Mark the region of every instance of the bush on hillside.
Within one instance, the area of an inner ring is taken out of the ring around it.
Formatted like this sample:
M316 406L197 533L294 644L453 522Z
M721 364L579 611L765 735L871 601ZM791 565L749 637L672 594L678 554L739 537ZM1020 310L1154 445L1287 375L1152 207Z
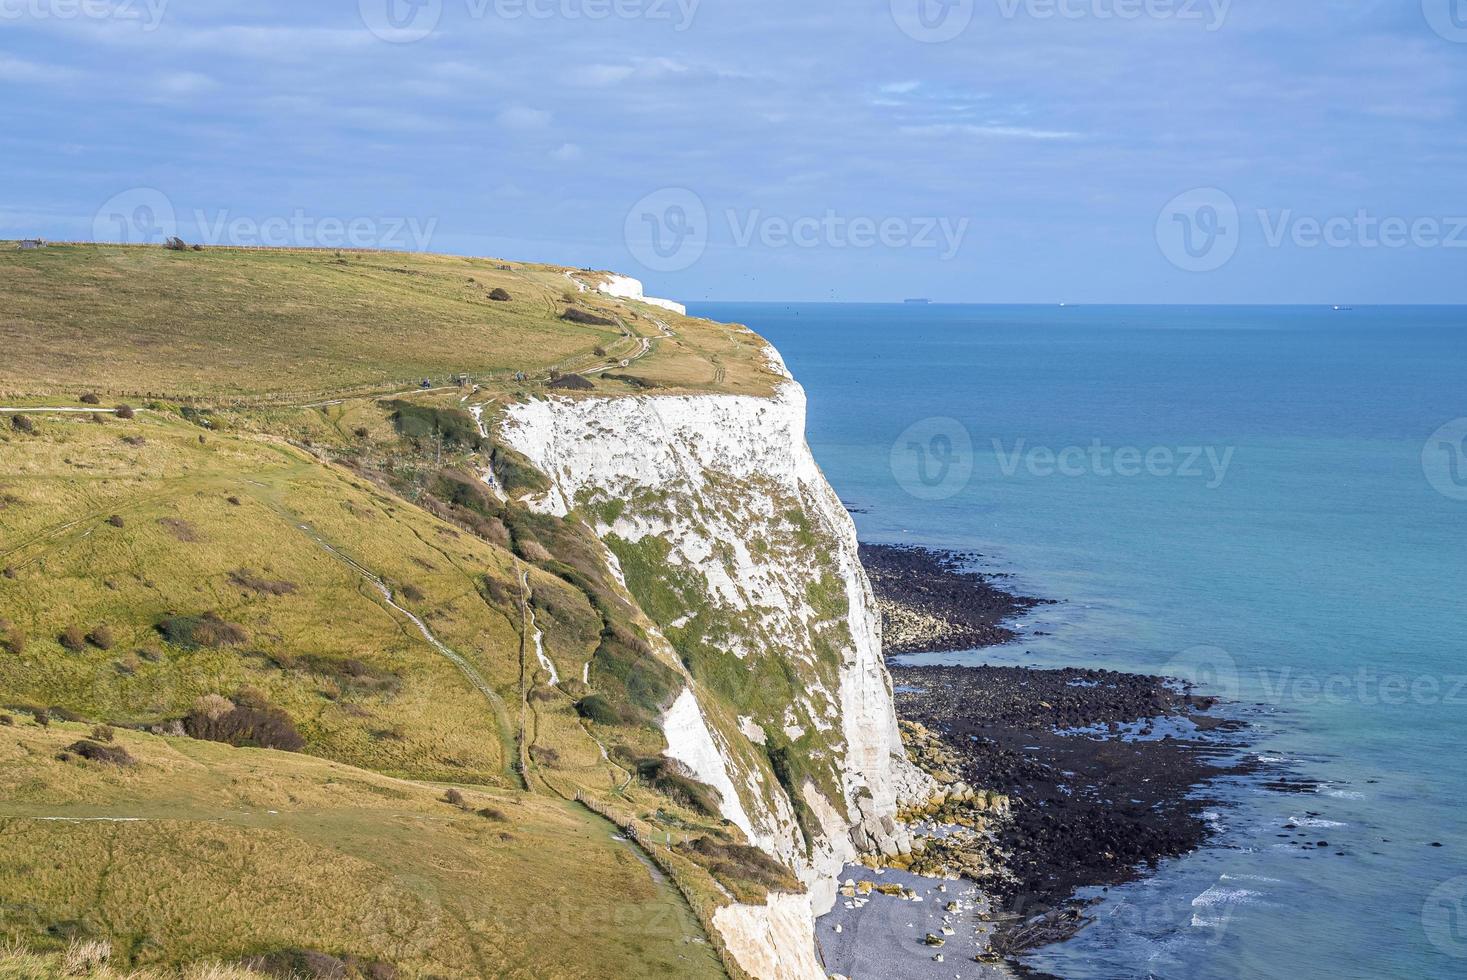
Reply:
M66 627L58 637L58 641L62 647L72 652L79 652L85 649L87 641L85 632L78 626L72 625Z
M37 431L37 427L34 421L26 415L17 413L11 416L11 427L18 432L29 435L34 435Z
M10 654L17 656L23 655L26 645L26 635L20 627L7 619L0 619L0 642Z
M570 322L587 325L614 326L615 321L607 317L599 315L577 307L572 306L563 313L561 318Z
M261 696L241 694L236 702L217 695L210 695L199 699L183 723L184 731L193 738L224 743L236 746L299 752L304 748L305 742L287 713L272 705Z
M135 411L130 405L124 404L120 404L115 408L115 413L118 418L127 420L135 418Z
M490 299L497 302L509 302L513 298L504 288L500 287L492 290L489 294Z
M95 393L89 392L82 395L79 399L81 403L89 405L99 405L101 401L100 397Z
M285 580L271 580L258 575L249 569L241 568L230 573L228 579L233 584L238 587L264 595L281 596L294 594L298 588L296 584Z
M689 843L677 845L678 850L708 868L721 880L749 882L770 891L797 893L804 892L804 887L790 869L758 848L719 840L705 835Z
M214 611L198 616L178 616L165 619L155 627L170 644L188 650L241 645L247 641L248 635L243 627L223 620Z
M134 758L121 746L103 744L88 740L81 740L67 747L66 751L87 760L118 766L129 766L134 764Z
M115 644L115 637L113 631L106 623L98 625L85 636L86 641L97 648L104 651L109 649Z

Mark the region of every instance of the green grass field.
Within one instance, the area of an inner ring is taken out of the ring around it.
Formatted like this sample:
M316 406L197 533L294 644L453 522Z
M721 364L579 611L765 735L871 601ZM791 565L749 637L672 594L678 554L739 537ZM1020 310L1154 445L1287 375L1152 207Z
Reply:
M502 480L544 480L476 435L472 406L491 424L505 401L542 393L552 372L585 372L596 394L772 391L763 342L748 331L579 291L568 270L443 256L66 246L16 253L0 246L0 407L82 408L0 416L0 941L0 977L57 976L80 942L109 944L108 961L67 975L238 976L249 957L315 955L341 958L360 977L377 962L405 977L734 976L705 928L717 906L797 884L739 848L740 836L710 811L697 786L645 765L665 748L655 716L682 683L679 663L644 643L651 620L607 569L603 547L578 516L550 518L484 492L477 476L493 460ZM83 758L71 747L105 724L131 764ZM613 326L579 325L560 318L572 306L611 318ZM530 642L537 630L561 681L552 685ZM136 415L92 414L128 400Z
M93 390L115 397L294 403L415 385L423 378L442 384L463 373L485 384L509 384L516 371L540 378L553 367L569 371L612 368L672 389L766 392L772 380L756 352L764 343L746 331L580 290L564 269L495 260L411 253L217 249L182 252L142 246L60 245L24 252L0 242L0 345L8 352L0 365L0 395L69 400ZM573 305L614 321L610 326L568 322L561 315ZM653 349L626 369L618 364L641 351L644 337ZM496 288L512 297L504 303L489 298ZM615 390L634 390L622 382L601 382Z

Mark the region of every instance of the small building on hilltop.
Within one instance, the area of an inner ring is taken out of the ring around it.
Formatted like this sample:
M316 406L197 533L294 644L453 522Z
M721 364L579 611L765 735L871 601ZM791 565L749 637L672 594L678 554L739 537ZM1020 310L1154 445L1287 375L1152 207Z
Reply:
M44 240L36 239L31 240L21 240L18 244L18 248L22 250L30 250L44 248L46 244Z

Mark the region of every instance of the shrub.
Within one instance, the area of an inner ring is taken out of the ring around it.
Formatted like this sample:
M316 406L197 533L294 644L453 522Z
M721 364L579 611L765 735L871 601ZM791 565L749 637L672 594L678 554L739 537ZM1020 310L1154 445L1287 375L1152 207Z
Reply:
M15 721L14 716L7 714L0 714L0 727L9 727L14 725Z
M58 641L62 647L73 652L81 652L85 647L87 642L85 633L78 626L72 625L65 628L59 636Z
M82 395L79 399L81 403L89 405L99 405L101 402L101 398L95 393L89 392Z
M122 441L126 444L135 447L140 447L146 444L146 439L140 435L122 436Z
M135 411L131 406L124 403L117 406L115 412L116 416L121 419L128 420L135 418Z
M164 245L165 249L176 251L188 251L189 247L182 239L175 236L171 236L166 241Z
M465 806L465 799L462 793L456 788L450 788L444 793L443 801L451 805L461 808Z
M609 318L595 314L577 307L572 306L563 313L561 318L570 322L588 325L615 326L615 321Z
M123 747L115 745L106 745L88 740L81 740L67 747L67 751L88 760L118 766L131 766L135 761Z
M95 741L105 743L110 743L114 741L115 737L115 731L111 726L103 724L94 726L91 731L91 738Z
M722 881L749 882L771 891L798 893L804 890L798 879L787 867L757 848L739 844L724 842L704 835L690 843L678 845L676 849L708 868Z
M578 713L581 717L596 723L606 725L616 725L626 723L627 719L605 698L599 695L593 694L579 700L575 706Z
M178 647L189 650L241 645L247 641L248 635L243 627L223 620L213 611L200 616L181 616L168 618L157 625L156 629L170 643Z
M214 741L236 746L299 752L306 744L287 713L264 700L261 695L242 692L237 702L214 695L205 696L197 701L193 710L183 721L184 732L196 739Z
M572 373L564 375L550 382L546 387L556 390L564 390L583 391L594 390L595 384L581 375Z
M497 302L508 302L512 300L511 295L504 288L500 287L492 290L489 294L490 299Z
M19 573L14 566L6 565L0 574L5 578L11 580L15 579Z
M21 433L31 435L36 433L37 427L33 420L26 415L17 413L12 415L11 420L11 425L13 429Z
M93 423L99 425L105 425L109 421L106 415L102 413L92 413L90 418Z
M49 727L51 719L49 711L43 708L34 711L33 715L35 723L40 727L45 728Z
M679 762L661 757L639 759L635 767L639 776L653 787L681 805L715 818L721 817L721 795L715 788L697 781Z
M412 602L421 602L426 598L425 594L419 588L414 585L409 583L402 586L400 590L402 596Z
M288 581L266 579L247 569L239 569L229 574L229 581L233 584L244 589L266 595L281 596L294 594L298 588L296 584Z
M230 496L226 498L226 502L230 505L235 507L242 506L240 499L236 496Z
M108 650L115 644L115 638L113 632L106 623L98 625L85 637L86 641L101 650Z
M359 438L364 439L369 436L369 430L363 426L358 426L353 430L355 435Z
M0 642L11 655L20 656L24 652L26 645L26 636L23 630L17 625L6 619L0 619Z
M173 535L179 541L185 543L196 543L201 540L201 536L195 527L188 521L177 518L159 518L158 524Z
M115 528L121 528L125 527L125 520L119 515L114 514L107 518L106 523Z
M482 818L498 822L507 822L508 819L502 811L496 808L486 807L478 810L476 814Z

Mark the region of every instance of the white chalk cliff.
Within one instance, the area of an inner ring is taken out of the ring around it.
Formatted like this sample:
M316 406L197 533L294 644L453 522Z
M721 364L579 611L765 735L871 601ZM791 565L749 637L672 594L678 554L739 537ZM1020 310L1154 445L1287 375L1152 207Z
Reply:
M723 815L759 847L794 868L809 890L804 896L772 896L766 906L730 906L713 921L731 954L755 977L824 977L814 953L814 917L834 905L838 872L861 852L902 853L910 848L909 834L894 820L899 802L927 796L928 779L908 763L899 736L889 677L881 657L880 616L858 558L855 525L816 464L805 439L806 396L770 347L770 366L783 378L773 397L722 395L548 398L508 406L499 437L552 479L552 489L532 505L561 516L578 507L612 551L656 544L657 565L699 600L662 632L679 633L695 615L718 618L719 654L752 671L776 658L781 675L793 678L788 698L760 704L734 703L727 691L689 671L686 688L663 718L668 755L720 793ZM772 739L799 755L800 786L770 765Z

